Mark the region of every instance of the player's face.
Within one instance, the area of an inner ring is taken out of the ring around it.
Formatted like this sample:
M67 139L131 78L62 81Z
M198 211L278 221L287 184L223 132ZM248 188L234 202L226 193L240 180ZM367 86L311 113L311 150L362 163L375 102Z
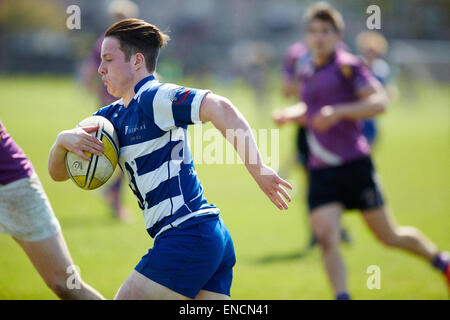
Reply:
M134 76L132 65L132 59L126 61L124 53L120 49L120 44L119 40L113 37L106 37L103 41L101 51L101 63L97 71L102 75L102 80L106 85L108 93L119 98L123 97L126 93L132 89Z
M322 57L327 56L333 53L335 49L336 44L340 39L340 34L335 30L333 26L330 22L314 19L309 23L306 37L308 45L313 55L317 55Z

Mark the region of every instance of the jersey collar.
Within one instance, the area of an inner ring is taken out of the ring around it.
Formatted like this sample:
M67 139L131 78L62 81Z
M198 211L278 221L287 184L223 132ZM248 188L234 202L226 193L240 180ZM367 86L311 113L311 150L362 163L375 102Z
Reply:
M335 50L328 60L324 64L320 66L316 66L314 65L314 61L312 61L314 68L315 72L316 71L323 69L332 64L336 61L336 52Z
M154 75L150 75L150 76L144 78L137 83L134 88L134 92L137 93L139 90L146 82L155 80L155 79Z

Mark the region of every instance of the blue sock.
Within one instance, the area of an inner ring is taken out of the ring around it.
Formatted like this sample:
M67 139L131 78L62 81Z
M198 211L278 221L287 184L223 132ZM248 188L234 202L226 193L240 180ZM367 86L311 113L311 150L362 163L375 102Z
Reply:
M336 300L350 300L350 297L348 293L346 292L341 292L336 295Z
M446 272L447 269L450 262L450 261L444 258L442 254L436 254L431 260L432 265L436 268L442 271L442 272Z

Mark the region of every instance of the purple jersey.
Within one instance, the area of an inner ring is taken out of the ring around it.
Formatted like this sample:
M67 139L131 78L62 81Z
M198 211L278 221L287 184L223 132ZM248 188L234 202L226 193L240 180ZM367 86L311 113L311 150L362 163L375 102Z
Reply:
M343 120L325 132L318 132L311 124L312 119L321 108L327 105L338 107L342 103L349 103L358 101L357 90L364 87L377 80L359 58L345 50L337 49L331 60L319 68L315 68L312 62L303 66L299 72L301 81L301 97L307 106L307 125L308 131L307 140L310 151L309 168L319 168L335 166L358 159L370 154L370 147L362 132L362 121Z
M31 176L33 172L33 167L31 163L24 153L7 132L0 120L0 185L5 185L14 181Z

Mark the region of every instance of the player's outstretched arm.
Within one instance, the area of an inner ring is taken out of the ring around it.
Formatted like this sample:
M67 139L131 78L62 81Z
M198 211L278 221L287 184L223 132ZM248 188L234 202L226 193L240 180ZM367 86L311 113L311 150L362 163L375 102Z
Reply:
M282 186L292 189L291 185L286 181L280 178L274 170L263 163L249 124L243 116L233 105L229 100L221 96L210 93L206 95L201 104L200 109L200 121L205 122L210 121L234 147L251 175L261 189L280 210L289 209L285 199L290 202L291 198Z
M65 156L68 151L73 152L85 160L89 160L89 157L83 153L84 151L98 155L100 155L104 150L103 143L95 137L92 136L88 133L97 131L99 128L97 125L92 127L85 127L62 131L57 137L56 141L50 151L48 166L49 173L52 179L56 181L64 181L70 178L66 169L65 162Z

